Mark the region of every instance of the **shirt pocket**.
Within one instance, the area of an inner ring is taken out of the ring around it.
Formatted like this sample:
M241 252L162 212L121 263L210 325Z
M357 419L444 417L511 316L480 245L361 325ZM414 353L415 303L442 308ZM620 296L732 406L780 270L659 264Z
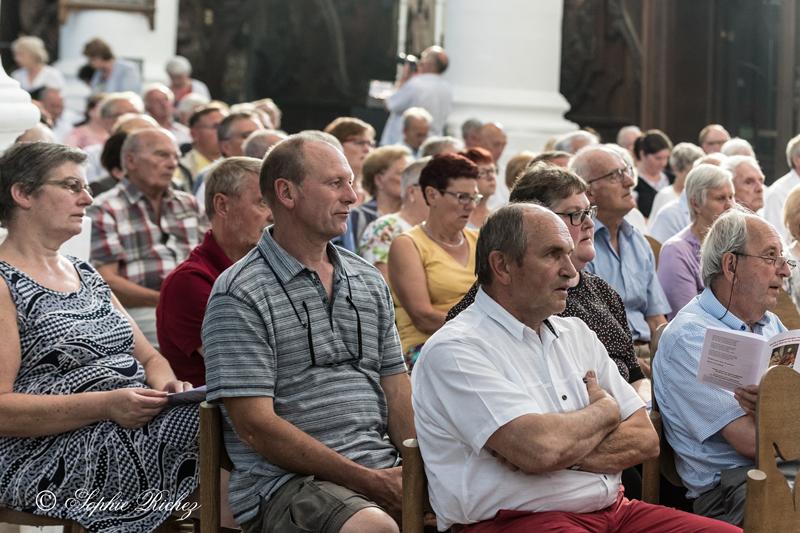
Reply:
M576 372L571 375L560 379L553 380L552 393L558 403L559 411L564 412L569 412L583 409L589 405L589 398L586 385L583 380L583 376Z

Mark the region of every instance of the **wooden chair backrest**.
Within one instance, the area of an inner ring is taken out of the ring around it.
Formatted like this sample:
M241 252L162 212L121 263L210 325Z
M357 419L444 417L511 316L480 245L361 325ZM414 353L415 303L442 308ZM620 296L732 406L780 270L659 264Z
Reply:
M79 524L70 520L66 520L44 516L8 509L4 507L0 507L0 524L4 523L13 525L42 527L47 526L62 526L64 533L84 533L87 531Z
M653 237L649 235L644 235L650 245L654 255L655 261L655 266L658 266L660 251L662 244L658 240Z
M660 444L659 466L661 475L669 481L674 487L684 487L675 467L675 456L674 452L663 433L662 421L659 415L659 426L656 428L659 434ZM652 349L651 352L651 361L656 357L658 345L661 335L668 324L662 324L657 329L651 342ZM655 392L655 388L653 385L652 392L652 410L660 415L660 413Z
M403 460L403 472L402 533L423 533L424 527L424 514L431 511L427 487L427 481L422 457L416 439L407 439L402 444L401 453Z
M800 374L789 367L777 366L768 370L761 381L756 411L756 469L748 472L745 518L745 531L749 533L800 531L800 496L796 489L792 490L777 465L777 457L786 460L800 460L800 418L795 411L800 403Z
M200 500L201 506L200 529L201 533L215 533L219 531L220 517L220 468L231 470L233 465L226 451L223 440L222 415L219 406L204 401L200 405Z
M779 292L776 307L774 311L784 325L789 329L800 329L800 313L788 293L781 289Z

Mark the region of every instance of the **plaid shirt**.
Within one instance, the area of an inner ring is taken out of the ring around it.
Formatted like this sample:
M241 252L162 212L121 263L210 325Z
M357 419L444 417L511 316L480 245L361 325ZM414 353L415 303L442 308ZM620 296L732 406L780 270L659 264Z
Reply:
M88 211L92 221L91 263L97 267L116 262L121 276L141 286L159 291L164 279L178 264L186 259L193 248L198 245L206 229L205 217L201 214L196 199L190 194L169 189L162 199L161 220L155 221L155 214L149 200L127 179L123 179L119 184L97 198Z

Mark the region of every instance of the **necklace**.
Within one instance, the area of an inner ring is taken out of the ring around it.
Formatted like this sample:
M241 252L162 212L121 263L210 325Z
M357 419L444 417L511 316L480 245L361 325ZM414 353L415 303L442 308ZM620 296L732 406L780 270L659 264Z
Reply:
M447 247L452 248L457 248L463 245L465 241L464 237L463 232L459 232L460 239L458 243L453 244L439 239L432 235L427 226L426 222L423 222L422 227L423 230L427 236L436 242Z

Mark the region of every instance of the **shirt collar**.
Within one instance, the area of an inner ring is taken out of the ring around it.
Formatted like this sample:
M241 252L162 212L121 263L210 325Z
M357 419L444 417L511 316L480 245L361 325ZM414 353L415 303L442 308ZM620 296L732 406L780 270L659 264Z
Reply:
M472 305L478 307L489 319L493 320L517 340L523 340L524 332L531 329L521 322L498 303L490 296L484 292L482 287L479 288ZM561 330L557 324L553 324L549 319L545 319L543 323L547 328L540 328L540 332L534 333L542 333L549 332L553 337L558 338ZM543 341L545 336L540 335Z
M129 202L133 204L136 203L144 197L144 195L126 176L121 180L122 190ZM164 201L173 198L173 192L171 187L168 187L163 196Z
M272 237L273 226L270 226L262 235L257 246L264 260L269 262L275 274L282 283L286 284L303 272L312 272L306 266L283 249ZM353 276L357 274L349 271L339 252L333 244L327 243L327 254L334 268L334 280L345 276Z
M706 287L699 295L699 304L704 311L718 320L731 329L742 331L748 331L749 329L746 323L744 322L731 312L726 310L725 306L716 298L710 287ZM766 312L760 320L755 323L753 330L756 333L760 333L760 331L771 323L772 319Z
M198 253L202 254L218 271L222 272L231 266L233 262L227 255L213 236L212 234L212 230L208 230L200 247L198 247Z
M625 236L630 236L633 231L633 227L627 220L623 218L620 224L619 228ZM608 228L596 217L593 220L595 227L595 234L601 233L609 234Z

